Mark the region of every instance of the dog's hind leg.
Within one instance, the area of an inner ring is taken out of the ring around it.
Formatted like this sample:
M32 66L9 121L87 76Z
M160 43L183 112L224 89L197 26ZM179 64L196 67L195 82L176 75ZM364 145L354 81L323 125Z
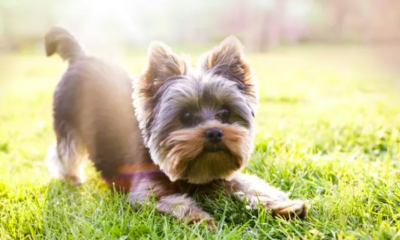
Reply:
M80 139L71 131L67 131L63 136L57 135L57 143L52 144L47 151L46 162L50 172L53 177L59 178L72 183L76 185L79 185L85 181L84 171L84 167L86 160L86 151Z

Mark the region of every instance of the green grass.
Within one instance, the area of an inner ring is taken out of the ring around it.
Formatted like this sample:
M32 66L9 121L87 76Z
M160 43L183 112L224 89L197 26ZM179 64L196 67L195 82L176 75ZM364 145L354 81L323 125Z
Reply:
M46 147L54 141L51 116L52 91L65 67L58 58L47 59L43 56L15 55L0 56L0 184L0 239L222 239L276 239L289 238L326 239L400 239L400 101L396 94L400 88L394 77L383 69L371 50L358 47L310 47L282 49L266 54L248 56L255 67L260 89L260 105L257 117L258 129L256 140L256 150L246 171L260 176L274 186L290 192L292 197L307 200L311 206L307 219L288 221L272 217L271 213L261 208L257 211L248 211L242 203L222 196L216 201L201 199L201 205L219 221L218 229L214 234L201 224L190 226L178 223L169 216L159 215L150 204L133 210L126 201L126 196L110 191L99 179L92 167L88 169L88 181L80 189L49 178L44 161ZM122 64L133 74L138 72L145 64L145 57L141 56L128 58Z

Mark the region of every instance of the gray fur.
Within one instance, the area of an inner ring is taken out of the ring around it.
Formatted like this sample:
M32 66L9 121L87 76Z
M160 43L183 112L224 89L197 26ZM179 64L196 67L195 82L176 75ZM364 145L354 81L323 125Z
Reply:
M250 68L241 52L241 46L237 39L230 37L213 50L209 59L204 55L198 69L190 68L190 64L174 53L163 44L153 44L150 48L148 65L137 79L132 91L131 79L127 73L118 67L99 59L85 55L72 36L63 29L56 28L47 33L46 46L48 56L58 52L64 60L69 60L70 65L60 81L54 94L54 128L57 138L57 144L50 147L46 160L54 175L79 184L83 181L83 163L87 152L90 159L109 185L130 193L129 199L132 204L141 203L150 196L155 196L157 210L162 213L170 213L180 221L195 222L206 220L208 225L215 226L215 219L198 207L190 196L196 193L209 194L224 189L225 194L234 195L250 204L254 209L260 203L278 215L289 217L293 214L304 217L307 210L303 201L291 200L282 192L270 186L264 181L256 177L238 173L248 162L253 145L254 127L254 114L257 103L255 80ZM203 135L209 129L218 126L224 131L225 147L217 152L206 152L204 146L209 144ZM119 167L126 165L135 165L143 163L157 168L155 174L140 175L121 181ZM176 159L170 162L187 164L171 177L159 163L169 155ZM191 111L198 119L189 126L180 120L184 111ZM174 141L181 141L177 151L161 149L161 144L165 139L169 145L175 145ZM219 116L223 108L228 108L231 113L228 121L222 121ZM188 151L178 152L184 147ZM182 131L184 140L175 137L182 137Z
M230 123L242 125L248 129L250 135L253 135L254 121L252 114L252 110L240 90L237 83L229 80L221 76L206 73L199 75L193 75L183 76L169 84L167 88L161 88L159 94L162 96L157 103L153 111L154 119L150 126L149 138L147 144L153 159L156 163L160 157L159 144L172 132L186 127L180 123L180 117L184 111L192 111L199 120L196 124L203 124L207 121L215 120L218 113L223 107L227 107L231 110Z

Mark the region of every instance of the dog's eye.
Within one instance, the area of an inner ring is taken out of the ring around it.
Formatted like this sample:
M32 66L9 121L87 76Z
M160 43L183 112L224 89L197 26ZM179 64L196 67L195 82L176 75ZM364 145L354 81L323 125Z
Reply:
M181 120L183 124L184 123L186 124L192 122L194 118L194 115L190 112L186 112L181 116Z
M222 123L229 123L229 119L230 113L229 115L229 110L224 108L225 109L222 109L220 114Z

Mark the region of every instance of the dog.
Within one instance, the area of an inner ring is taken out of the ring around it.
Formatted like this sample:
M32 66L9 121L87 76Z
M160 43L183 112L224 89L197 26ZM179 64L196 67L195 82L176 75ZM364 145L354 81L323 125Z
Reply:
M237 38L231 36L200 57L196 68L192 68L188 59L176 54L163 43L153 41L148 50L148 61L146 66L136 78L132 78L121 68L98 58L86 55L73 36L64 29L54 27L45 35L45 45L47 56L58 53L62 59L69 62L69 66L59 82L54 93L53 117L56 143L49 147L46 160L52 175L79 185L84 181L84 167L87 157L91 160L101 176L111 188L129 193L129 200L132 205L144 203L148 197L154 196L156 209L161 213L170 214L180 221L190 223L204 221L215 226L216 221L210 214L202 210L192 198L193 194L210 194L222 190L227 196L235 196L253 208L261 205L272 211L274 215L288 218L292 216L305 217L307 210L304 201L288 199L288 194L273 187L258 177L239 172L247 165L252 152L255 127L255 117L258 101L256 79L251 66L244 55L243 46Z

